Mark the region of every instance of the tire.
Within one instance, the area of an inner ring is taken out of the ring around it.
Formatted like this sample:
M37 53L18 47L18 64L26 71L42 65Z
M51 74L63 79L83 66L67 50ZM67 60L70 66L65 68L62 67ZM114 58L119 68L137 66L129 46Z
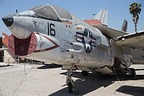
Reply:
M88 71L82 71L82 75L84 76L88 76Z
M69 93L74 93L74 88L72 84L70 83L68 83L68 89Z
M130 68L131 72L131 77L134 78L136 77L136 73L134 68Z

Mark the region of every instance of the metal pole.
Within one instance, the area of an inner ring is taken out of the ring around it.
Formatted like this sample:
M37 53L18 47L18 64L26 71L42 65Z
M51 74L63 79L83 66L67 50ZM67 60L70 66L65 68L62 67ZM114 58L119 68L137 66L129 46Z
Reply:
M8 58L8 67L9 65L9 59L11 58Z
M24 65L24 73L26 73L25 66L25 62Z

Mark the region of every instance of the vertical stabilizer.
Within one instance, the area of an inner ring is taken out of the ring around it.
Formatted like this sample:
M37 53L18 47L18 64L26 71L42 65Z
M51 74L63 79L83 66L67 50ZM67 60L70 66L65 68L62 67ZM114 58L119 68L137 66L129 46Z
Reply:
M121 31L123 31L127 32L127 28L128 24L127 20L124 20Z
M107 22L108 10L104 9L101 9L98 13L94 18L95 19L99 20L102 24L107 25Z

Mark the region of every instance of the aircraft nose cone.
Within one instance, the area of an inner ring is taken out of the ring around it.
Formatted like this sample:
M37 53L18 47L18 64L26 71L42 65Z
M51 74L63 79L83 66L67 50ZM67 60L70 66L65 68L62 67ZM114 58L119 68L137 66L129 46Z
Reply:
M3 21L7 27L9 27L13 24L14 20L13 21L13 16L9 15L10 16L6 16L2 18Z

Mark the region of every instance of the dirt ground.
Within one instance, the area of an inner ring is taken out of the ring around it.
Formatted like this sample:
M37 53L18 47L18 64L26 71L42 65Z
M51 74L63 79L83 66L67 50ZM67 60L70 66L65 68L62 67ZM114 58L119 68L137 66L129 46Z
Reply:
M133 65L133 66L136 70L137 76L135 80L132 79L127 77L107 76L102 76L94 74L90 74L87 76L82 76L80 71L76 72L73 73L73 78L75 81L76 86L75 87L75 92L71 94L68 91L66 84L66 70L61 70L61 67L52 65L47 65L21 64L10 64L10 66L8 66L4 63L0 63L0 96L144 96L144 65Z

